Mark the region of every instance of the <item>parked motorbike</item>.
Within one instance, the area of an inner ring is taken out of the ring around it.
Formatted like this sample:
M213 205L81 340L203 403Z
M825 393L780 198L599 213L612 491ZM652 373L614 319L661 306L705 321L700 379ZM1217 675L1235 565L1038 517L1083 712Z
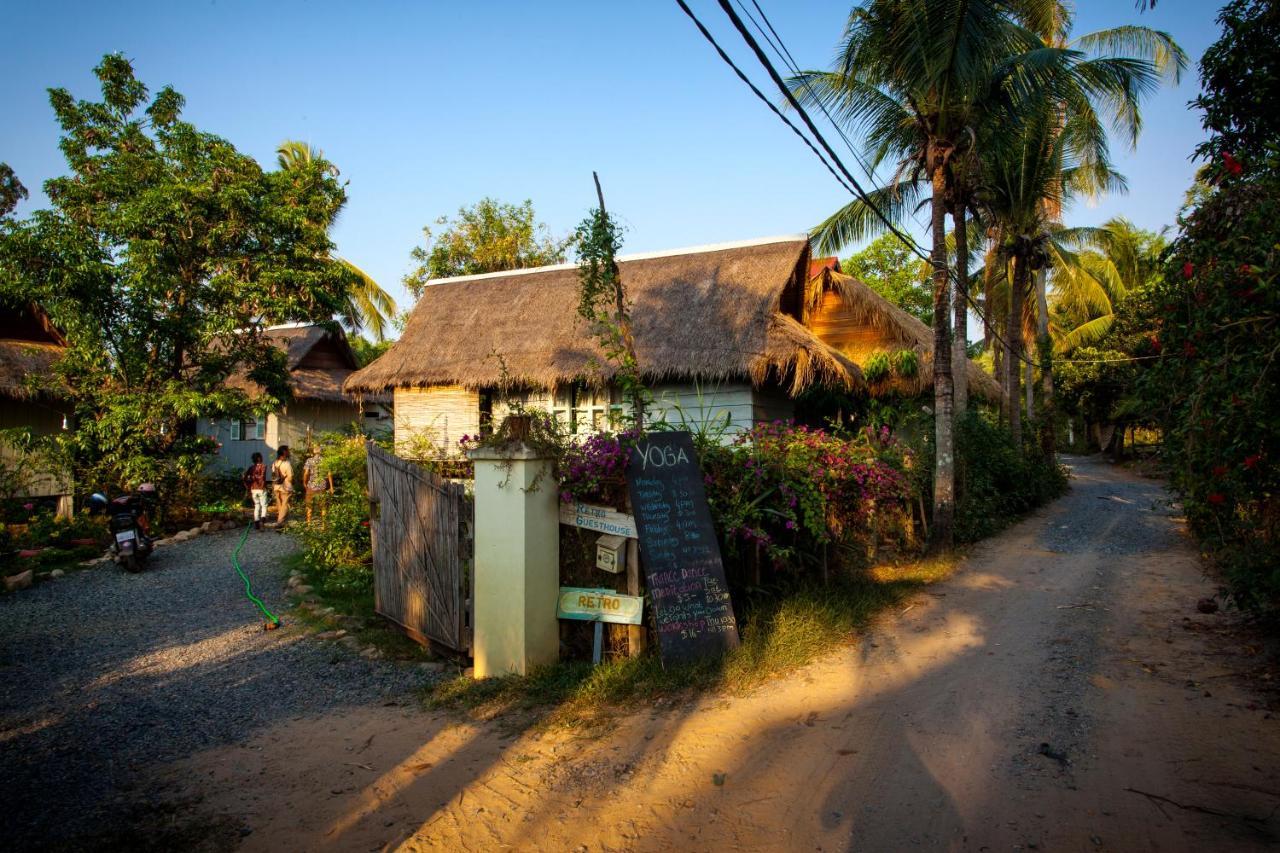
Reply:
M132 494L120 496L110 500L103 493L95 493L89 500L91 511L108 514L108 526L114 537L112 546L115 562L129 572L134 573L140 572L154 548L154 541L150 534L148 514L154 510L158 502L158 494L154 484L144 483Z

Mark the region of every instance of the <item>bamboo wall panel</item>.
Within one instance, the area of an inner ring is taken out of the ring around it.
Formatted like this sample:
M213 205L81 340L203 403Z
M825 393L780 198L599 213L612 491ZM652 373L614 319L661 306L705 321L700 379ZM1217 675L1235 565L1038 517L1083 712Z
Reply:
M375 584L375 611L401 626L413 638L425 644L433 643L462 654L470 651L470 621L467 609L473 551L471 539L473 505L462 484L452 483L416 465L393 456L372 443L368 443L368 471Z
M394 421L396 448L407 446L416 436L427 436L445 455L456 454L457 443L464 434L475 435L480 431L479 392L458 386L436 386L427 388L395 388L394 393Z

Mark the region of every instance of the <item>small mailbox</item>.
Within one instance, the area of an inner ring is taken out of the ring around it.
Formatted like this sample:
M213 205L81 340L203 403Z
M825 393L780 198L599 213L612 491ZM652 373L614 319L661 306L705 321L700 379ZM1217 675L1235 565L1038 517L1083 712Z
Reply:
M597 558L596 567L603 571L617 574L625 571L626 538L620 535L602 534L597 541Z

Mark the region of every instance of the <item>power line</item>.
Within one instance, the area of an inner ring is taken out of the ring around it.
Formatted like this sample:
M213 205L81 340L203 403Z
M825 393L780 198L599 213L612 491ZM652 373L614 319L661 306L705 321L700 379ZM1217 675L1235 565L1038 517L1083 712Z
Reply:
M677 4L693 22L703 36L712 46L723 60L763 103L806 144L843 188L853 195L854 191L841 177L806 136L756 87L727 54L683 0L676 0Z
M909 236L903 233L870 199L859 183L822 135L805 110L786 85L768 57L734 10L729 0L718 0L720 6L765 69L776 86L800 117L807 128L828 156L852 186L854 194L867 205L890 232L894 234L924 260L932 261ZM683 0L677 0L686 13L697 22L696 18Z
M769 58L732 8L729 0L718 0L719 4L779 90L799 115L810 132L847 180L843 180L813 144L749 79L733 61L683 0L675 1L721 58L769 109L794 132L819 159L842 187L860 199L907 249L936 270L940 269L952 284L958 284L958 278L948 263L938 265L919 243L899 229L885 213L872 201L817 128L803 107L787 87ZM992 336L1008 350L1013 348L998 332L966 288L964 295L967 306L978 315ZM764 36L772 48L787 56L791 67L798 74L798 66L756 1L752 1L774 37ZM856 149L820 101L819 106L857 159ZM1024 353L1017 353L1016 358L1024 364L1040 366ZM759 27L752 16L752 23Z

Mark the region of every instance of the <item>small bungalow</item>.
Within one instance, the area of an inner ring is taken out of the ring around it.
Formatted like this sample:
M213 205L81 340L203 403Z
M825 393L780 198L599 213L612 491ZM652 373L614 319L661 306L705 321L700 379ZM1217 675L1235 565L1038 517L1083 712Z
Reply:
M822 258L811 262L809 283L801 319L819 338L857 364L863 371L870 397L894 393L909 396L932 393L932 359L934 335L931 328L857 279L842 273L837 258ZM998 403L1001 395L997 381L971 359L966 365L968 389L971 396L992 404ZM902 353L911 353L913 357L903 358Z
M64 428L69 409L52 384L53 368L66 350L66 340L39 305L28 304L0 309L0 430L23 429L37 436L53 434ZM71 513L71 486L69 478L63 474L45 471L28 471L13 497L54 498L59 514ZM0 443L0 465L15 469L26 465L26 456L15 447Z
M417 302L401 339L377 360L351 376L345 387L349 393L394 393L396 446L426 437L440 453L450 453L463 435L480 433L505 414L509 400L551 411L574 434L586 434L616 421L627 407L612 379L613 369L577 313L579 280L575 264L552 266L431 281ZM638 363L656 399L646 417L691 425L715 422L734 435L759 422L789 417L794 396L814 383L852 390L863 386L859 369L798 321L808 268L808 240L797 236L620 257Z
M723 423L728 437L763 421L791 417L797 395L815 384L872 395L898 391L915 394L931 387L932 335L928 328L825 260L811 263L808 238L803 235L619 257L619 266L629 302L637 359L656 399L647 417L679 424ZM401 338L387 353L346 380L348 394L394 394L396 444L403 449L425 438L438 453L449 454L463 435L482 433L504 415L511 400L551 411L573 434L587 434L618 420L627 407L612 379L612 369L577 314L578 272L572 264L437 280L424 289ZM883 350L891 363L906 363L892 355L911 349L919 368L865 380L859 364ZM978 396L998 397L996 383L976 365L969 364L970 383Z
M344 334L317 324L291 324L266 328L267 337L286 354L294 400L282 410L253 419L211 420L201 418L197 424L198 434L214 436L222 445L215 462L216 467L231 471L242 470L248 466L253 452L261 452L269 463L280 446L291 445L301 454L309 435L343 429L359 422L367 431L385 427L389 417L381 397L376 396L357 401L343 394L343 383L357 370L357 363ZM228 378L227 385L244 391L252 397L262 389L242 374Z

